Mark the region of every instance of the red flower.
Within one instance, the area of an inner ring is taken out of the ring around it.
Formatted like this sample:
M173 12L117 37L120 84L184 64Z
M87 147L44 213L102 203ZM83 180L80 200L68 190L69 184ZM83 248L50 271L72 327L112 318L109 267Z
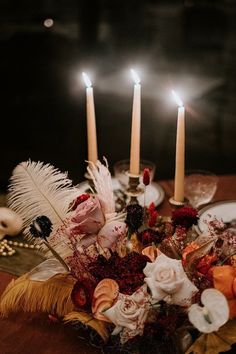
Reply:
M95 288L95 284L90 280L86 279L82 279L82 280L77 281L74 286L71 294L71 298L74 304L78 309L85 310L90 310L92 302L93 294Z
M81 195L76 198L73 202L71 208L73 210L75 210L79 204L83 203L85 201L89 198L90 198L90 195L86 193L85 193Z
M146 186L150 184L150 172L149 168L144 168L143 173L143 184Z
M181 226L187 229L191 227L193 224L197 224L198 218L198 211L195 209L189 206L186 206L172 211L172 224L175 226Z
M153 227L156 223L156 218L157 220L158 213L155 208L155 204L153 203L152 202L149 206L148 211L149 217L148 221L148 225L149 227Z

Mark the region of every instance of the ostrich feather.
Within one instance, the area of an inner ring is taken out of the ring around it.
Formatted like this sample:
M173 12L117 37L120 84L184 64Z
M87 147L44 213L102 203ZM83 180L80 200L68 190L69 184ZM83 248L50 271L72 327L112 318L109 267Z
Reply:
M91 162L88 162L89 164L87 168L88 172L92 179L98 196L100 200L104 213L105 214L107 219L109 219L115 216L115 204L113 190L111 175L108 168L108 164L106 159L104 157L105 165L98 161L95 164Z
M44 164L41 162L27 161L19 164L13 171L8 191L8 206L22 217L24 224L25 232L26 236L30 238L28 227L37 216L45 215L52 221L53 227L53 232L64 223L70 212L69 209L70 202L79 194L78 188L72 187L72 183L67 177L67 173L62 173L51 165L49 164ZM34 239L35 242L41 243L40 239ZM66 240L61 240L64 244L66 249ZM57 244L52 246L56 249Z
M76 281L77 280L67 273L65 274L57 274L45 281L36 281L30 280L28 274L26 274L17 279L12 281L7 287L1 297L0 302L0 317L6 317L11 313L23 311L24 312L41 312L52 313L60 316L64 316L75 309L71 299L71 292Z

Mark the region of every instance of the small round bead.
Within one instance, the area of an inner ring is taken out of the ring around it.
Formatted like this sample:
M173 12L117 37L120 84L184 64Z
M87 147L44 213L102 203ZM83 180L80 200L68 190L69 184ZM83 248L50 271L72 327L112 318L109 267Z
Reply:
M8 253L4 252L3 251L2 256L7 256L7 254Z
M19 243L19 247L23 247L25 245L23 243Z
M11 245L13 244L13 241L12 242L11 240L7 242Z
M30 245L29 248L33 249L34 247L34 245Z
M16 242L13 242L13 245L16 246L18 245L18 242L14 241Z
M25 249L26 248L29 248L29 245L28 244L24 244Z

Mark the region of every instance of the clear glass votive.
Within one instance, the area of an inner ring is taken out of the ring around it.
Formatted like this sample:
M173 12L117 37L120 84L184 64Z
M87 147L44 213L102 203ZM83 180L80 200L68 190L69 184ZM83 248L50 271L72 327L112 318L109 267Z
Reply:
M190 170L185 172L185 197L188 199L190 204L195 208L197 208L201 205L206 204L210 202L214 196L217 189L218 177L213 173L208 171L200 170Z
M130 163L130 159L125 159L119 161L115 163L113 167L114 169L114 174L115 178L119 181L122 187L125 188L128 186L129 176L128 178L127 172L129 172ZM142 183L142 176L144 168L149 168L150 172L150 183L154 178L156 166L152 161L140 159L140 183Z

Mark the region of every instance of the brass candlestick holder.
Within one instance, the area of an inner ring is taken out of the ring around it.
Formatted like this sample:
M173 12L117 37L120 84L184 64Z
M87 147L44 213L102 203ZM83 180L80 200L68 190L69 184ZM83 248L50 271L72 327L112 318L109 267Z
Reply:
M131 174L128 172L126 172L129 178L128 186L125 192L125 193L130 199L129 204L138 204L138 197L143 191L143 189L139 187L138 187L140 183L139 177L140 179L140 175L137 175Z
M179 208L184 206L188 204L189 202L187 198L184 198L184 201L180 202L182 201L177 201L174 199L174 195L173 197L169 198L169 201L170 205L176 208Z

